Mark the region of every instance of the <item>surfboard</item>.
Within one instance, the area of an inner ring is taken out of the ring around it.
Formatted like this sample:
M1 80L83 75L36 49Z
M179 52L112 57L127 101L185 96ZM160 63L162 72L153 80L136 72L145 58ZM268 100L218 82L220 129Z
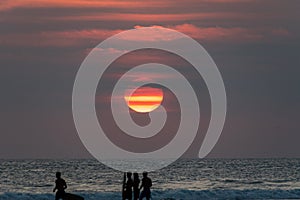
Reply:
M84 200L84 198L78 195L73 194L69 193L66 193L64 199L65 200Z

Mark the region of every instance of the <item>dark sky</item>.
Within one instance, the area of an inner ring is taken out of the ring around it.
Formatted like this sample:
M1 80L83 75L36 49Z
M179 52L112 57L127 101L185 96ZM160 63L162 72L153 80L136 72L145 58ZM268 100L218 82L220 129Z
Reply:
M174 29L189 35L203 45L215 61L223 77L228 99L228 110L226 123L222 135L209 157L300 157L300 129L299 125L300 115L300 58L299 54L300 44L300 1L296 0L283 1L279 0L200 0L166 0L136 1L106 0L102 1L80 0L43 0L2 0L0 4L0 88L1 94L0 103L0 158L85 158L90 156L77 135L72 116L72 87L79 66L89 51L106 38L118 32L140 26L160 26Z

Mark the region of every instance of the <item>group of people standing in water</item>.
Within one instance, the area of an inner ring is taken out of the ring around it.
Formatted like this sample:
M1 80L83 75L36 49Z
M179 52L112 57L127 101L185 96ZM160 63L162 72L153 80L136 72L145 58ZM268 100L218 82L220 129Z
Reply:
M148 177L148 173L147 172L143 172L143 177L140 185L140 181L138 173L133 173L133 180L132 177L132 173L130 172L126 172L128 173L124 173L124 175L122 197L123 200L141 200L145 198L147 199L145 200L150 200L151 196L151 192L150 188L152 187L152 180ZM140 190L143 189L142 191Z
M150 188L152 187L152 180L148 177L148 173L147 172L143 172L143 177L140 185L140 181L138 173L133 173L133 179L132 178L132 172L127 172L129 173L124 173L124 176L122 192L122 199L125 200L132 200L132 196L134 200L141 200L145 198L147 199L145 200L150 200L151 196L151 192ZM52 192L56 192L55 199L56 200L63 199L84 200L84 198L80 196L64 192L67 187L65 180L61 178L61 173L57 171L56 176L55 186ZM140 192L141 189L143 189L141 193Z

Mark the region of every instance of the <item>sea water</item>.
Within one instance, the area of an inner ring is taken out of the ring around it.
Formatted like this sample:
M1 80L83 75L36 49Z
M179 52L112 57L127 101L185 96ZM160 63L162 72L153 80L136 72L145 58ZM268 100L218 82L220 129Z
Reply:
M295 199L300 198L300 159L189 159L182 159L165 168L158 171L149 173L149 177L153 180L152 195L152 199L163 200L223 199ZM67 192L81 195L87 200L120 200L123 177L123 173L109 168L95 160L0 160L0 200L47 200L54 199L54 193L52 193L54 185L56 171L62 171L62 176L66 181L68 186Z

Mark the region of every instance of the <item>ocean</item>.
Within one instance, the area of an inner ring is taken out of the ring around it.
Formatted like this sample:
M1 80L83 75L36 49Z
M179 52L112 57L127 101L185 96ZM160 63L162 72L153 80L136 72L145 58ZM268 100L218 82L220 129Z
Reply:
M214 199L300 199L300 159L182 159L165 168L155 172L150 172L148 176L153 180L152 195L152 200L181 200ZM68 187L67 192L81 195L87 200L121 200L121 194L123 173L109 168L98 162L97 160L90 159L88 160L0 160L0 200L50 200L54 199L54 194L52 190L54 186L55 176L56 171L62 171L62 177L66 180Z

